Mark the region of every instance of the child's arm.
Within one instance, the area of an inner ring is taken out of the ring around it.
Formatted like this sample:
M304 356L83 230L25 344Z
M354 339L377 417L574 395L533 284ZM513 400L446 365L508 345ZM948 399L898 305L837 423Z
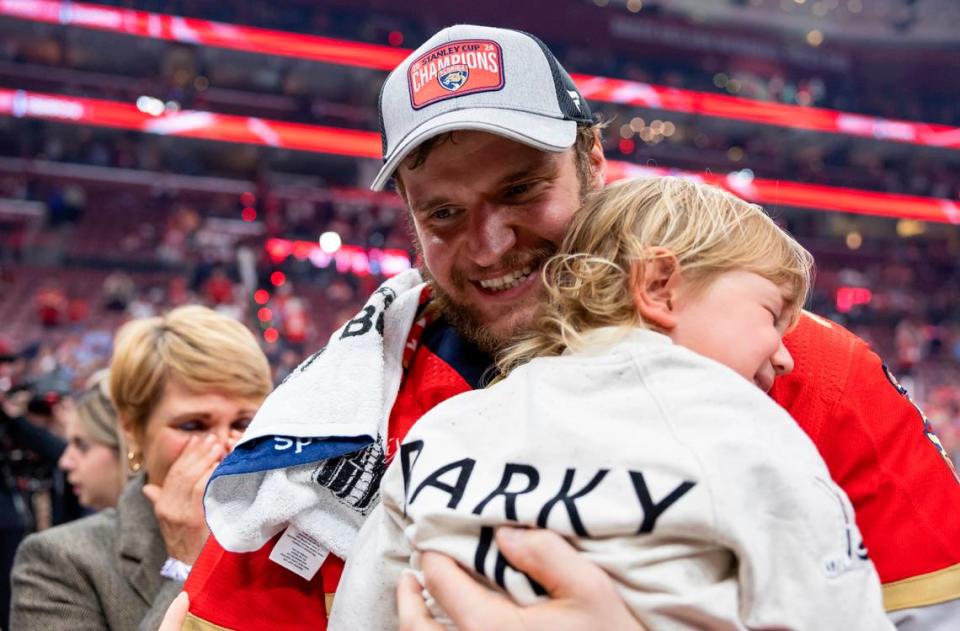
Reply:
M879 578L864 548L851 503L844 492L832 480L816 449L778 406L759 406L752 411L756 420L753 436L732 437L740 443L735 457L715 458L711 486L716 499L719 541L733 550L737 558L741 621L749 628L788 623L795 629L841 628L849 631L893 629L884 613Z

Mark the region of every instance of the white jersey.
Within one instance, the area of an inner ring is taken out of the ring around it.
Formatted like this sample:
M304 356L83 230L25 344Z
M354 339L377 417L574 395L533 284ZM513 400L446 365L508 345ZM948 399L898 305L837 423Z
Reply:
M627 605L648 629L833 629L874 631L893 628L883 611L879 578L867 557L848 497L832 480L814 445L784 410L752 384L724 366L671 343L668 337L648 331L607 329L590 333L586 350L532 361L489 389L465 393L439 405L413 426L381 483L383 501L366 522L351 553L335 599L330 628L336 631L397 628L395 588L404 569L418 569L418 552L432 550L448 554L494 589L504 590L520 603L533 603L543 590L504 561L493 539L493 527L507 523L543 527L559 532L614 579Z

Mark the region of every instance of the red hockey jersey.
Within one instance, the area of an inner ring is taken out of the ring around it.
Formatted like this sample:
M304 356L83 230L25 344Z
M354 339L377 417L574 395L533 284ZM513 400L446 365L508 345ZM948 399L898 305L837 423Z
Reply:
M855 507L857 522L884 586L885 607L890 611L960 599L960 518L956 518L960 501L960 480L928 421L903 388L865 342L837 324L806 312L798 325L783 341L795 360L795 372L777 380L770 394L789 412L815 443L836 482L845 490Z

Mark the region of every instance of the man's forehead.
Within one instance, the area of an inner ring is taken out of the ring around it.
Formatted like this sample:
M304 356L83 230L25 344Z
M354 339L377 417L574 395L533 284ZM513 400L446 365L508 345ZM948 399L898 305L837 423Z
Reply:
M467 181L463 179L441 175L415 182L405 190L408 207L416 214L450 203L459 203L477 196L495 195L514 184L533 178L555 180L559 171L552 160L545 159L505 169L500 165L490 168L497 173L484 177L482 167L478 167L477 177Z
M548 170L559 165L566 152L554 152L544 151L504 137L480 131L456 131L436 138L412 152L398 170L406 186L421 171L428 173L434 181L437 176L443 177L447 173L454 175L459 171L469 171L473 180L495 179L510 180L514 175L529 171Z

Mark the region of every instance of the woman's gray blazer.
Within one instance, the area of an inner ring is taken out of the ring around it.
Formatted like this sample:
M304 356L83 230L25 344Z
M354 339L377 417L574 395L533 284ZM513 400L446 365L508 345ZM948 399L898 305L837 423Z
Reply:
M12 573L11 629L19 631L53 631L57 629L85 630L104 629L118 630L157 629L167 607L182 588L182 583L161 577L160 570L167 557L164 543L151 504L142 493L145 477L141 474L130 482L123 491L116 509L107 509L97 514L28 536L19 547Z

